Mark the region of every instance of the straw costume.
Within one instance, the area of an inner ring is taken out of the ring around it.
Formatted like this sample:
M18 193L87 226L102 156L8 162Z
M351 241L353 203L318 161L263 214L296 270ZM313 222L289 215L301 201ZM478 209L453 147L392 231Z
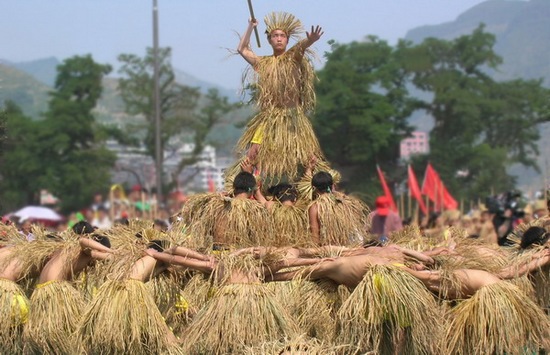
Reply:
M26 351L44 354L74 354L78 346L71 337L76 329L85 304L83 295L73 286L72 282L64 280L52 280L36 285L30 299L30 310L28 320L24 327L23 335ZM63 249L58 252L66 261L64 274L72 275L72 266L74 262L80 255L81 249L77 239L65 240Z
M311 62L312 52L299 43L280 55L260 57L259 61L254 68L249 68L244 76L244 81L252 81L253 97L259 109L259 113L250 121L244 133L237 144L237 152L246 151L251 143L261 145L254 163L265 176L284 178L290 181L296 178L301 167L305 167L312 157L323 158L319 144L307 115L314 109L315 101L314 85L315 75ZM287 13L271 13L265 17L266 31L268 35L275 30L282 30L290 38L298 39L303 32L302 23L292 15Z
M338 326L339 330L338 343L349 344L356 344L361 352L372 351L376 353L387 354L396 352L406 354L433 354L438 353L435 340L438 339L438 332L441 328L439 321L441 316L434 298L421 282L396 266L390 265L373 265L366 273L361 281L342 305L338 313Z
M357 245L363 243L363 238L367 224L368 208L360 201L356 199L337 192L332 192L319 195L311 204L317 204L320 223L320 241L321 245Z
M235 256L220 254L220 262L212 276L213 282L212 297L194 319L187 330L185 337L188 352L192 354L218 354L241 353L245 347L253 347L269 341L279 340L297 335L298 329L286 311L275 298L271 290L266 287L262 283L263 276L260 270L261 264L250 255Z
M156 290L169 293L167 297L177 303L171 289L164 289L162 284L149 286L145 282L151 278L156 264L151 256L143 256L143 251L149 246L153 244L157 247L164 248L168 246L168 241L154 238L168 237L161 232L151 229L147 229L140 232L141 239L138 244L132 243L126 244L127 249L118 250L122 255L112 266L113 271L106 281L99 288L95 296L86 309L78 328L77 337L88 354L142 354L161 353L169 351L177 351L176 340L166 323L155 301L155 297L151 291ZM167 282L163 286L175 287L179 293L179 287L172 282ZM136 268L144 270L136 272Z
M0 278L0 349L7 353L20 353L22 349L21 332L22 334L23 325L28 321L29 305L29 301L27 297L20 286L11 280Z
M184 218L190 221L189 231L196 239L205 241L203 247L210 249L213 244L218 246L223 245L224 247L270 245L273 235L273 222L270 214L264 206L254 200L224 196L217 194L197 196L191 200L193 204L188 208L184 207L183 214L188 216Z
M476 291L472 297L462 301L455 307L451 308L448 315L449 319L441 347L443 353L456 354L485 354L489 353L502 354L514 354L537 353L540 347L550 345L547 333L550 328L550 320L538 306L516 286L506 281L498 281L487 284ZM454 288L453 284L460 284L461 282L454 273L444 279L442 287L449 287Z

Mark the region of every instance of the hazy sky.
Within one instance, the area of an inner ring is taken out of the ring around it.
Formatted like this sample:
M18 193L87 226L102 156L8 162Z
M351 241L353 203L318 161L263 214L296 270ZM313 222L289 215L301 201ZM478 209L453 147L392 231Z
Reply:
M117 56L121 53L131 53L143 56L146 46L152 46L152 0L0 0L0 58L12 61L27 61L54 56L61 60L71 56L91 53L97 62L118 66ZM423 25L430 25L453 21L460 13L486 0L252 0L256 18L262 19L269 11L287 11L297 16L307 28L320 24L326 33L315 46L321 59L317 66L321 67L324 61L322 54L330 49L326 41L333 39L341 43L362 40L366 35L373 34L393 44L410 29ZM159 0L160 45L173 47L173 66L199 78L229 88L239 88L241 75L246 63L238 56L230 56L227 48L235 49L239 39L237 33L244 33L249 16L247 0ZM253 40L253 50L260 55L272 54L265 38L261 36L262 48L257 48ZM265 29L264 23L260 21L260 35Z

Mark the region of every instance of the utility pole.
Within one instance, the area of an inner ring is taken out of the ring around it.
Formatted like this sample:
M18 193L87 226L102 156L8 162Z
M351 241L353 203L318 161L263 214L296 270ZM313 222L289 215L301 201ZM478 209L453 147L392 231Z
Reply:
M157 0L153 0L153 46L154 68L154 103L155 125L155 163L156 177L157 199L159 203L164 200L162 192L162 182L163 160L163 148L161 142L161 128L160 105L159 74L159 57L158 53L159 49L158 18L158 9Z

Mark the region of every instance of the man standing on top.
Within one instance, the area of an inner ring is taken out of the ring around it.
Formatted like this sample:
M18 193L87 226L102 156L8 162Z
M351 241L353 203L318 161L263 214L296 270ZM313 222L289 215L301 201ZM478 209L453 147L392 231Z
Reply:
M306 32L306 37L287 50L290 38L298 39L303 30L301 22L289 13L272 13L265 17L267 39L273 50L273 56L258 56L250 49L250 35L258 24L257 20L250 20L248 27L238 46L237 51L251 66L245 75L251 80L254 90L253 97L260 111L249 123L246 130L237 145L237 151L246 152L249 160L267 176L295 178L298 174L299 167L305 167L312 157L322 158L320 146L307 115L315 106L314 84L315 76L310 58L312 53L309 49L323 34L321 27L312 27L310 32Z

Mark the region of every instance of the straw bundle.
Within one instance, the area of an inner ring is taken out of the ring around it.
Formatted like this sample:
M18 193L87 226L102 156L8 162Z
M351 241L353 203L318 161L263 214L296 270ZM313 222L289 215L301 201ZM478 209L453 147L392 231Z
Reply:
M22 350L21 336L23 325L28 321L29 301L20 286L10 280L0 279L0 349L6 353L20 353Z
M158 309L152 296L142 281L133 280L117 281L113 280L105 283L100 287L96 296L90 303L83 315L77 331L78 340L82 343L87 353L92 354L149 354L162 352L170 346L170 337L171 333Z
M363 279L343 304L338 313L339 343L350 344L356 344L362 352L371 351L382 353L389 351L397 351L395 347L399 344L399 353L414 354L424 354L437 353L434 340L438 339L439 323L441 318L437 304L434 298L420 281L398 268L390 266L375 265L367 271Z
M254 164L259 168L263 175L274 179L270 184L274 184L284 181L291 181L295 180L301 167L307 166L312 157L323 157L322 152L310 121L305 114L303 108L288 108L270 107L264 109L250 121L245 131L237 144L237 151L241 154L246 151L258 130L262 133L261 145ZM286 93L287 89L280 93Z
M502 281L481 288L470 299L463 301L450 311L451 321L447 324L446 334L441 345L442 353L464 355L495 353L496 354L515 354L536 353L541 346L548 345L548 339L544 340L545 333L550 329L550 323L548 318L541 309L515 286L506 282Z
M276 300L271 292L263 284L232 284L223 286L216 291L213 297L209 302L197 315L189 327L185 338L190 354L200 353L217 354L240 353L245 347L256 346L266 342L294 336L297 332L297 328L286 311Z
M339 297L337 285L329 281L323 281L315 282L296 279L298 280L270 284L267 286L274 291L276 299L280 301L289 312L298 325L301 331L308 335L329 343L333 341L335 333L335 324L334 320L337 310L341 303Z
M326 193L321 195L314 201L318 206L318 213L320 221L320 236L321 244L326 245L345 245L352 246L362 243L365 232L367 215L368 215L368 208L359 201L343 194L331 193Z
M78 343L73 341L71 336L76 329L84 306L84 302L82 296L69 282L63 281L49 281L45 283L37 285L30 299L30 309L28 321L24 326L23 337L26 349L30 351L45 354L73 354L77 352L78 347Z
M348 354L354 352L354 347L350 345L333 345L314 338L309 338L303 335L293 339L286 339L282 341L271 341L258 346L245 349L244 354L248 355L263 354L304 355L329 355Z
M274 204L270 210L275 228L275 234L273 246L287 246L291 245L298 246L306 246L311 245L311 238L309 234L307 215L303 209L292 205L284 205L278 202Z

